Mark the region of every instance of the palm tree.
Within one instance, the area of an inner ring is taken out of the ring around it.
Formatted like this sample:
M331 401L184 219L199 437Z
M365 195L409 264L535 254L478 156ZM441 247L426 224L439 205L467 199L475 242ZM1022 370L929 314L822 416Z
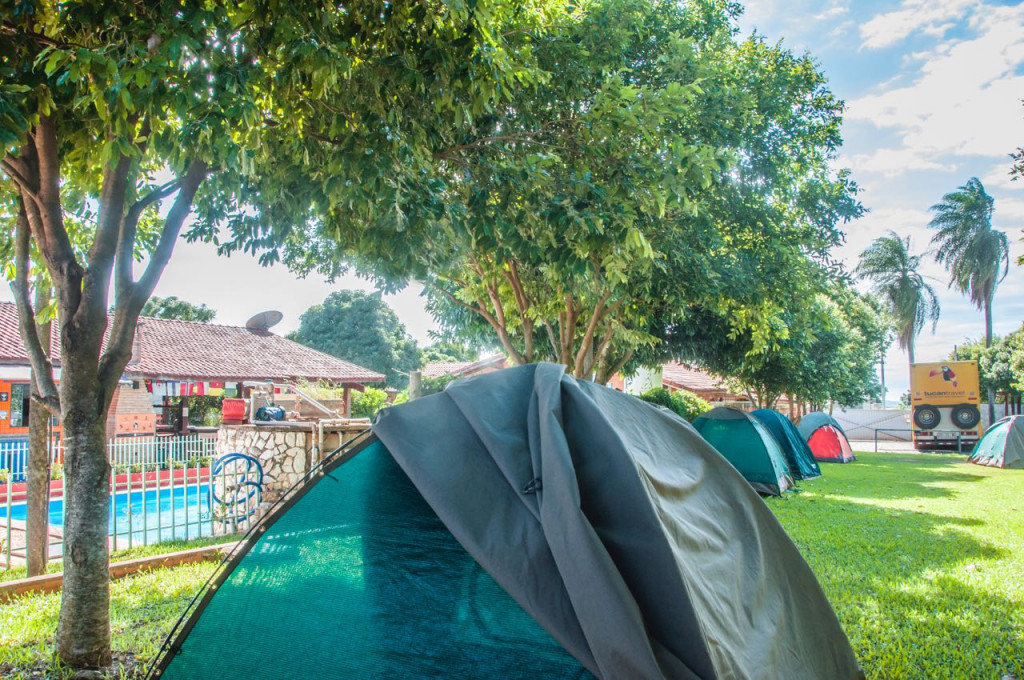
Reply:
M980 180L973 178L955 191L944 195L941 201L930 208L935 215L928 226L938 230L931 240L936 249L936 259L951 273L950 287L955 287L969 298L976 307L985 311L985 347L991 347L993 334L992 303L997 285L1007 275L1009 263L1009 247L1006 233L992 229L991 221L994 209L994 199L986 193ZM994 401L995 397L994 388L990 388L988 394L990 423L995 421Z
M936 258L951 274L950 286L967 295L976 307L984 310L986 347L991 346L993 332L992 315L992 303L997 285L1007 275L1009 263L1009 247L1006 233L992 229L991 221L994 207L994 199L986 193L982 183L976 178L971 178L965 185L943 196L941 201L930 208L935 215L928 226L938 230L931 242L936 249Z
M910 237L902 238L893 231L888 234L878 238L862 252L856 272L860 277L871 281L872 290L888 307L896 330L898 346L907 350L910 364L914 363L914 345L915 339L927 322L931 320L933 333L940 314L940 307L936 293L918 271L921 256L910 254Z

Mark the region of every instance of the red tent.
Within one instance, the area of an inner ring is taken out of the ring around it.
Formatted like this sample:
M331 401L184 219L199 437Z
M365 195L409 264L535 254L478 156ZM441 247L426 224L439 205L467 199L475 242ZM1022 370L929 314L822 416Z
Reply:
M855 457L849 442L844 434L836 428L830 425L824 425L816 430L807 441L816 461L847 463L854 461Z
M822 412L814 412L806 415L802 418L798 426L799 433L806 439L816 461L845 463L852 462L856 460L848 440L841 427L831 416Z

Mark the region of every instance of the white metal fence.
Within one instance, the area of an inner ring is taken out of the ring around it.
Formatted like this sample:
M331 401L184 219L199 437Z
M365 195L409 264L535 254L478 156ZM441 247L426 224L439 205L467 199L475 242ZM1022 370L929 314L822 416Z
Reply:
M125 438L110 439L107 444L109 460L114 467L138 465L158 465L166 467L172 464L185 464L214 457L217 439L198 435ZM0 441L0 470L5 471L8 478L15 483L24 482L28 458L28 442L25 438ZM64 441L55 438L50 447L52 464L62 466L65 452Z
M837 408L832 415L842 427L850 440L873 441L877 435L878 441L910 441L912 426L910 409L887 409L883 410L859 409L842 410ZM979 404L982 432L990 426L988 414L988 403ZM996 419L1001 418L1005 407L1001 404L996 404Z
M216 441L212 438L190 437L112 440L107 444L111 461L110 500L108 542L110 550L175 540L188 540L216 535L231 534L247 529L261 500L259 485L250 480L246 468L229 465L211 466ZM0 477L0 569L24 564L26 509L23 485L27 443L22 447L6 449L8 471ZM51 560L61 558L64 504L59 463L63 460L63 448L56 445L53 450L54 470L49 503L49 552ZM12 468L21 474L11 474Z

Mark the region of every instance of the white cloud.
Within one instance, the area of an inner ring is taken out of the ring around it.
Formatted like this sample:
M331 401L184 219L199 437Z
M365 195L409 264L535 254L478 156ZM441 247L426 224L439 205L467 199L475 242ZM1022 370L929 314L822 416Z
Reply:
M995 205L995 209L994 224L1008 228L1020 228L1024 227L1024 199L1006 198L997 198Z
M986 173L980 178L987 189L999 188L1008 189L1016 189L1024 191L1024 181L1020 180L1013 180L1010 175L1011 162L1008 156L1005 161L1002 161L996 164Z
M1024 117L1021 113L1020 99L1024 91L1024 76L1020 72L1024 62L1024 5L1009 7L982 6L971 16L970 25L973 35L970 39L944 42L928 52L912 54L911 61L921 61L917 77L907 86L890 88L849 102L847 116L848 120L869 122L877 127L895 129L900 135L900 145L853 158L854 165L866 171L880 172L891 177L908 170L949 169L948 156L980 156L1005 157L1024 136Z
M976 0L945 0L938 2L931 0L904 0L900 9L875 16L861 26L862 48L881 48L890 46L918 31L931 35L943 36L949 28L955 25L955 19L962 17L967 9L978 4Z
M914 149L913 148L881 148L869 153L860 154L840 159L841 166L850 168L855 171L880 173L885 177L893 177L909 170L938 170L949 171L957 169L955 164L941 163Z
M834 0L823 11L812 17L812 20L818 22L831 20L849 13L850 9L848 4L838 0Z

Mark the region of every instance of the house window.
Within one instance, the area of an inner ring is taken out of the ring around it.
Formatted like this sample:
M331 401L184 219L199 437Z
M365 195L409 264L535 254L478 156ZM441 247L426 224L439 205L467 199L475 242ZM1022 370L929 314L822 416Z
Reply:
M11 385L10 422L10 427L27 427L30 408L30 386L26 383L16 383Z

